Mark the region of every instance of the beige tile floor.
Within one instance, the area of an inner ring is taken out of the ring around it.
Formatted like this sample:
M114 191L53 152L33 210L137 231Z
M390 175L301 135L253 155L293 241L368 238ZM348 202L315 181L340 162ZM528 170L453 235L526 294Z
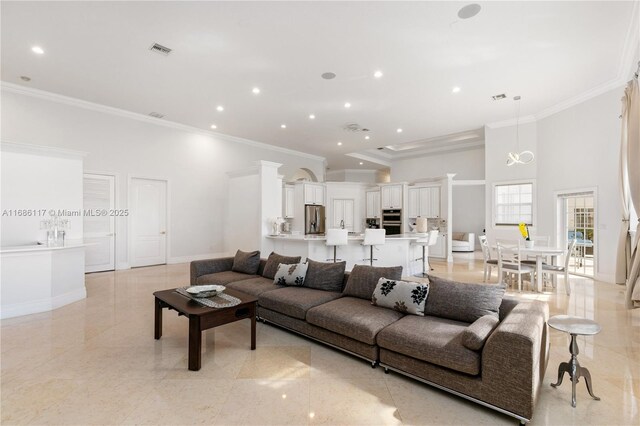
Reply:
M187 321L173 312L165 312L163 339L153 340L153 291L188 284L188 264L182 264L87 275L87 299L50 312L1 321L1 424L217 424L221 425L270 424L434 424L518 424L514 419L396 374L386 374L361 360L266 324L258 324L258 349L249 351L249 323L245 321L206 331L202 370L195 372L187 371ZM558 293L551 290L541 294L523 293L517 297L542 300L549 303L552 314L566 313L596 319L604 329L598 336L579 338L581 363L592 371L595 393L603 399L595 402L588 395L583 382L578 383L578 408L570 407L570 383L566 380L558 390L548 385L556 379L557 365L569 358L567 336L551 330L551 356L532 424L640 425L640 310L630 312L623 309L623 287L574 277L572 297L565 296L561 279ZM470 256L458 256L453 265L434 263L436 274L471 282L482 280L482 262Z

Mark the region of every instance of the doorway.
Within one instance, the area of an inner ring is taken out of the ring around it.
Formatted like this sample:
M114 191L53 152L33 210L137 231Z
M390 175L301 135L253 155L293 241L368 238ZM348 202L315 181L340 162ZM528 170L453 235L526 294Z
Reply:
M166 253L167 241L167 180L140 178L131 178L129 186L129 200L130 212L129 231L130 262L132 267L138 267L165 264L167 257Z
M566 248L571 240L576 240L575 248L569 261L569 273L589 277L595 277L597 261L597 246L598 242L596 225L596 198L595 191L582 191L570 193L558 194L559 242Z
M115 270L115 217L112 213L115 209L115 175L87 174L83 175L83 237L85 244L85 273Z

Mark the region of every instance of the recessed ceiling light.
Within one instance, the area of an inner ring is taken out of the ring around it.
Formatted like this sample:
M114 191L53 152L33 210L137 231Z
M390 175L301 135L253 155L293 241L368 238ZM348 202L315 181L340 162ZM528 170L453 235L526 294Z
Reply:
M369 140L370 139L370 135L369 137L368 135L364 137L365 140Z
M335 78L336 76L336 74L332 72L326 72L322 74L321 75L321 76L323 79L330 80Z
M214 124L213 123L210 127L212 128L210 129L217 129L217 126Z
M31 78L27 76L20 76L20 79L23 81L27 82L31 81Z
M364 163L363 162L359 162L359 165L363 165Z
M216 109L219 113L220 112L224 111L224 107L220 105L216 107Z
M478 4L468 4L460 9L458 12L458 17L462 19L468 19L473 17L477 15L481 10L481 6Z
M287 125L286 127L286 124L281 124L281 126L279 126L283 129L286 129Z
M312 120L316 118L314 114L310 114L309 116L309 120L310 119Z
M402 133L403 131L403 129L402 128L398 128L396 131L398 132L396 133Z
M456 86L457 87L453 87L452 89L452 93L459 93L461 90L461 88Z
M261 90L259 89L261 88L255 87L252 89L252 93L255 94L260 94Z
M378 70L376 71L375 71L373 75L374 75L374 77L379 79L379 77L380 79L383 75L382 71Z
M352 105L348 102L347 101L344 105L345 108L350 108L351 106Z
M33 52L40 55L43 54L44 54L44 50L39 46L34 46L31 48L32 52Z
M338 147L339 146L342 146L342 142L337 142Z

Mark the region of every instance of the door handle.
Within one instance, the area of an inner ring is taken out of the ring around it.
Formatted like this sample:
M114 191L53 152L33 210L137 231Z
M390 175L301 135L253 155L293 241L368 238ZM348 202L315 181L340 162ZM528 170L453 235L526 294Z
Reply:
M166 231L161 231L160 234L162 235L166 234Z

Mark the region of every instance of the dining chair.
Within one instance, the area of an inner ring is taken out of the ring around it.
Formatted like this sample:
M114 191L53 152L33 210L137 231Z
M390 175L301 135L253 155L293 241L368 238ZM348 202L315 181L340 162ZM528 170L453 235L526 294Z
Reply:
M529 275L529 282L533 284L535 267L533 265L523 264L521 261L521 256L519 244L515 247L508 247L499 241L497 242L498 260L498 272L499 280L503 280L504 273L505 274L517 275L518 291L522 291L522 281L523 275Z
M483 267L484 277L484 281L490 280L492 272L492 268L499 265L497 259L491 259L491 252L488 243L486 235L480 235L478 237L482 251L484 263Z
M550 247L551 241L551 236L530 236L530 240L535 242L535 246ZM535 256L528 255L525 259L522 260L523 263L536 265L537 260ZM543 260L542 265L547 264L546 260Z
M549 265L545 264L542 265L543 273L560 274L564 275L566 295L571 295L571 290L569 278L569 262L575 248L576 242L575 238L569 242L568 248L565 254L564 265L562 266Z

